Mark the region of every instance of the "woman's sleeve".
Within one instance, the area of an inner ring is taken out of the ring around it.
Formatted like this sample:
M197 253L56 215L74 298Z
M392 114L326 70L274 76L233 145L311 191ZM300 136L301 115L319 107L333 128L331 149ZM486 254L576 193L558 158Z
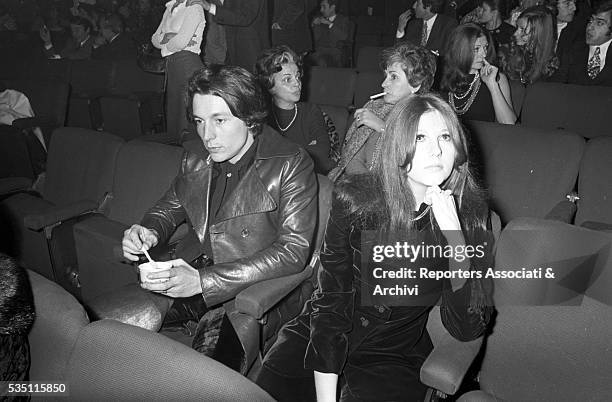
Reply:
M468 279L462 288L453 291L449 281L445 281L443 286L442 303L440 311L443 324L452 336L461 341L469 341L477 338L484 333L494 310L492 299L492 284L491 280L483 277L488 267L494 267L495 236L489 223L489 229L481 232L478 238L472 239L471 244L477 247L484 246L484 253L482 258L472 258L470 262L472 272L480 272L482 277Z
M340 374L345 364L348 351L348 334L352 328L352 320L354 309L354 299L352 262L352 254L349 240L350 224L345 212L345 206L334 196L326 231L324 247L321 253L321 265L318 272L318 288L312 296L312 310L310 318L310 338L305 357L305 367L319 372Z
M330 142L323 115L320 109L317 105L313 105L310 110L308 118L308 139L311 143L305 147L315 162L315 166L321 170L319 173L327 174L334 165L329 157L330 149Z
M184 49L189 45L198 27L205 19L204 12L201 6L197 5L193 5L185 8L185 18L178 33L169 40L166 44L161 46L171 53L175 53Z

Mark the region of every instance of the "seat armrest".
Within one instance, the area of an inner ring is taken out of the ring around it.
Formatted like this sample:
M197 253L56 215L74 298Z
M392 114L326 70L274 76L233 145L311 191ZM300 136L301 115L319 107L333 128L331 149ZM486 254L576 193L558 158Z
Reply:
M483 336L468 342L463 342L453 338L449 333L449 337L435 347L425 361L421 368L420 375L421 382L430 387L438 390L448 395L454 395L460 387L466 373L479 351L482 344Z
M59 126L58 122L54 119L50 117L44 116L37 116L35 117L21 118L13 120L12 126L16 127L20 129L26 129L36 127L43 127L54 128Z
M9 195L13 193L25 191L32 189L32 179L24 177L9 177L5 178L0 178L0 197Z
M461 402L499 402L501 400L492 395L480 390L476 391L471 391L463 395L456 401Z
M555 205L551 211L545 216L545 219L558 221L566 223L572 223L576 212L577 208L575 203L568 200L564 200Z
M64 206L55 207L44 213L28 215L24 217L24 225L31 230L38 231L50 226L58 224L65 220L81 216L96 211L98 207L98 203L90 200L83 200Z
M240 292L236 297L235 304L237 311L251 316L257 319L259 319L283 298L304 281L312 275L313 269L309 264L304 270L299 273L291 275L259 282Z

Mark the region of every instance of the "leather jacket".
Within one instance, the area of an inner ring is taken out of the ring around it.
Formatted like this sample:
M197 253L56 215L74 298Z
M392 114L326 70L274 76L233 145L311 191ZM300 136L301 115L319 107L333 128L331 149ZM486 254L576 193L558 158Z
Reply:
M232 299L242 290L260 281L297 273L304 269L309 258L317 219L317 184L312 160L304 150L285 139L265 125L258 141L254 161L226 203L220 207L217 224L208 224L211 185L212 159L187 151L183 158L181 168L170 188L157 204L146 213L141 225L158 231L160 244L168 240L178 225L187 220L201 244L209 234L213 253L214 265L198 268L203 296L207 306L214 306Z

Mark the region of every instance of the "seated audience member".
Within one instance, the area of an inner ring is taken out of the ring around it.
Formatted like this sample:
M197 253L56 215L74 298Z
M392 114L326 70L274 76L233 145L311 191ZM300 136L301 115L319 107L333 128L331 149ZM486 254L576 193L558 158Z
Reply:
M443 100L430 94L402 98L390 113L382 148L384 155L375 170L366 174L345 176L336 183L318 274L318 287L300 315L285 325L266 357L256 382L278 401L423 401L428 388L419 381L420 368L433 347L426 329L429 310L441 298L441 320L452 336L463 341L475 339L485 331L492 313L490 285L485 279L448 279L441 281L420 278L385 282L390 286L416 286L425 290L416 296L391 296L375 297L377 286L386 286L372 278L361 254L366 252L364 244L393 244L397 241L422 242L429 247L487 244L483 259L474 258L464 264L442 256L420 256L413 266L445 271L462 269L481 272L492 263L494 238L487 227L489 208L472 175L466 137L455 114ZM382 270L392 269L406 263L384 261ZM428 169L432 164L439 165L439 169Z
M556 24L557 40L555 44L555 53L559 61L559 67L549 80L563 82L567 80L567 76L571 55L574 48L580 46L584 42L584 38L586 26L586 19L576 13L577 9L577 5L576 0L551 0L545 5L555 14Z
M506 76L498 71L498 67L490 63L495 59L495 52L493 46L489 46L490 41L488 32L478 25L470 23L458 26L451 35L444 58L441 88L445 93L445 97L455 112L464 119L472 120L493 121L504 124L512 124L516 123L516 117L512 104L509 82Z
M102 19L100 23L100 35L102 43L100 46L94 48L93 55L93 59L115 60L131 58L136 58L136 47L134 41L124 33L124 27L122 19L117 15L110 15Z
M612 54L609 49L612 38L612 1L608 0L597 7L591 17L586 28L585 44L575 48L570 62L568 74L568 82L573 84L603 86L612 86L612 57L606 57Z
M261 84L271 97L270 107L271 111L268 116L268 124L286 138L304 148L310 155L315 163L315 170L320 173L325 174L333 167L333 163L329 157L330 151L330 141L322 112L317 105L299 101L301 94L301 81L302 71L301 60L297 54L287 46L282 45L264 51L257 61L256 66L257 75Z
M445 0L416 0L412 8L407 10L399 16L396 40L403 39L411 42L416 45L420 45L439 54L443 51L450 35L452 31L457 25L457 21L453 18L442 14L445 6Z
M401 42L392 47L385 49L381 55L385 78L381 85L384 95L369 101L361 108L355 111L355 117L347 132L338 165L329 174L329 178L334 182L344 173L365 173L371 170L382 156L380 148L384 139L386 119L393 106L404 97L409 97L415 93L423 94L428 92L432 85L436 70L436 58L432 53L423 47L414 45L409 42Z
M77 60L90 59L92 54L94 39L91 35L92 27L89 21L80 17L73 17L70 21L71 38L68 40L63 49L58 52L51 41L51 35L47 26L42 26L40 30L40 36L44 43L45 53L49 58L63 58L73 60Z
M516 21L517 23L518 18L522 12L528 8L536 6L541 5L546 1L544 0L519 0L519 4L515 8L511 10L510 15L506 22L513 26L517 26Z
M343 67L342 54L342 47L343 41L347 40L349 35L350 26L348 17L337 13L338 0L322 0L320 4L320 9L321 15L314 18L312 24L312 28L314 40L314 53L309 56L315 65L326 67Z
M272 8L272 23L270 33L272 46L286 45L293 49L297 54L302 55L307 52L312 50L311 33L309 27L308 14L309 10L306 9L307 0L270 0Z
M265 101L260 85L252 74L237 66L206 65L192 76L188 84L189 113L195 123L205 151L203 155L188 152L184 156L179 173L168 191L145 215L140 224L135 224L125 231L122 243L124 256L131 261L137 261L144 250L166 243L178 225L186 221L190 230L173 251L172 268L147 275L149 280L140 284L143 288L175 299L165 318L164 326L176 326L191 320L198 322L206 312L211 313L201 320L195 335L193 347L200 352L212 354L221 326L222 304L232 299L242 290L260 281L297 273L304 269L311 252L311 244L317 219L317 184L312 161L305 151L264 124L267 113ZM227 333L228 337L236 339L235 334Z
M548 79L555 73L559 65L559 61L554 52L554 47L556 40L556 29L553 25L553 17L550 11L540 5L525 10L519 17L517 21L517 29L514 35L514 42L508 46L502 46L499 51L498 60L501 69L511 80L518 80L525 84L532 84L540 80Z
M510 44L516 28L505 21L508 12L507 7L507 0L483 0L477 9L478 21L489 33L493 41L496 50L499 49L499 45L503 45Z
M0 400L8 389L2 388L8 385L3 381L29 381L30 353L27 335L35 319L34 301L29 279L26 270L17 265L16 261L7 255L0 253Z

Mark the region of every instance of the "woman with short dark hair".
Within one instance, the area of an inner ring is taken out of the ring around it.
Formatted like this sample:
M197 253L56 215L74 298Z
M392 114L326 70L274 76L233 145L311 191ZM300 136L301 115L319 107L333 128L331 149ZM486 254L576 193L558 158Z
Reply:
M330 158L330 142L323 114L318 106L314 104L300 101L302 82L302 60L289 46L281 45L266 50L261 54L256 63L256 71L260 82L269 95L270 99L270 110L268 124L286 138L302 146L315 161L315 170L319 173L326 174L334 166Z
M385 73L385 79L381 85L384 91L378 98L372 99L361 108L355 111L355 118L347 132L338 166L331 171L329 176L332 181L336 180L344 173L364 173L371 169L377 161L380 155L380 146L384 133L385 121L389 112L398 101L415 93L427 93L430 89L434 79L436 68L436 58L431 52L423 47L414 45L409 42L402 42L384 50L381 55L381 65Z

